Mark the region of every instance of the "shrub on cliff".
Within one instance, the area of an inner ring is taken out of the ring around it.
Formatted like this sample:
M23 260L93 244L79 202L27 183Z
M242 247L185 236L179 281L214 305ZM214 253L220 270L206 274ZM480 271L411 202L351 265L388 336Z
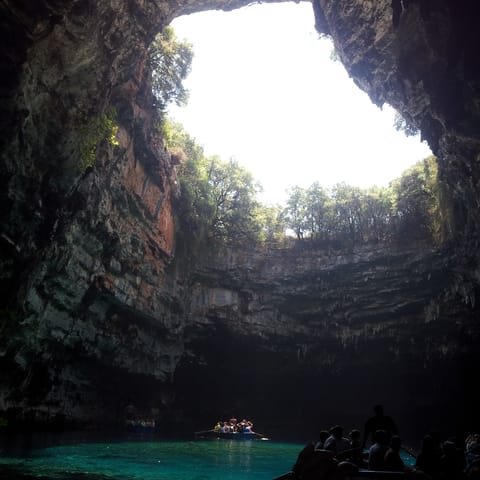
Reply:
M193 52L192 45L185 41L179 41L176 36L172 27L167 25L163 30L155 39L150 46L148 54L149 65L152 70L152 89L156 102L156 106L159 110L164 111L170 102L174 102L180 106L184 105L188 99L188 92L182 84L183 80L187 77L190 71L193 57Z
M253 176L233 159L225 161L217 156L205 156L202 149L180 124L163 118L160 131L167 148L182 160L176 168L180 186L180 194L176 203L176 210L183 235L193 237L198 241L211 240L224 244L241 244L257 242L268 235L273 236L278 227L273 220L273 213L268 211L255 199L261 187L254 181Z

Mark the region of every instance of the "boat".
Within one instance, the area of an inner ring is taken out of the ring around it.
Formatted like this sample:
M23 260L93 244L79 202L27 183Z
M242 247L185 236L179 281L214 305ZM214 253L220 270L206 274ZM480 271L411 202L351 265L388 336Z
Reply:
M195 432L195 437L205 439L215 439L238 440L243 440L241 441L250 440L268 440L270 439L261 434L256 432L223 432L216 430L212 429L203 431Z
M135 420L128 420L125 422L125 426L128 431L134 433L152 433L156 431L156 427L155 420L151 419L137 419Z

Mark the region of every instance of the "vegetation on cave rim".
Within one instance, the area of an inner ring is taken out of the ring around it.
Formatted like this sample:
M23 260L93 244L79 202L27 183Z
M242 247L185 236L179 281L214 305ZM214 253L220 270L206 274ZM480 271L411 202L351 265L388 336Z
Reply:
M156 37L150 46L148 52L148 60L149 66L152 72L152 91L155 101L154 106L162 112L165 110L169 103L174 102L179 106L185 105L188 99L188 92L182 82L188 75L191 69L191 64L193 57L193 50L192 45L185 41L178 40L175 34L173 27L167 25Z
M118 129L116 110L112 108L103 114L92 117L85 121L78 129L77 135L73 142L73 149L80 159L79 170L82 172L94 166L97 152L97 148L100 142L106 141L113 146L118 146L118 142L116 137Z
M176 164L181 191L176 204L182 236L196 242L212 241L225 245L263 245L285 247L292 243L292 232L298 242L312 246L342 248L369 243L404 241L406 239L439 243L448 236L448 204L439 178L436 158L432 156L417 163L387 187L373 187L365 189L341 183L328 190L317 181L306 188L292 186L285 206L265 206L256 199L261 187L249 172L232 159L225 161L216 156L205 156L202 149L180 124L170 121L164 112L169 103L185 104L189 94L181 83L189 73L193 54L191 45L177 39L172 28L168 26L156 39L150 48L149 59L152 70L152 88L159 117L158 131ZM410 135L416 132L403 117L397 116L395 127Z
M443 192L437 174L437 161L433 156L418 162L386 187L373 187L365 189L341 183L336 184L332 189L323 188L318 181L305 188L297 186L290 189L286 206L264 206L255 198L262 188L255 183L252 175L232 159L224 161L215 156L205 157L202 149L180 125L165 119L162 124L162 134L167 145L178 159L177 174L180 182L181 192L178 202L178 210L182 231L195 235L197 239L214 240L224 244L262 244L270 246L285 247L291 243L291 231L299 242L313 246L342 248L369 243L405 241L405 237L414 241L427 241L438 244L447 237L447 216L444 205Z

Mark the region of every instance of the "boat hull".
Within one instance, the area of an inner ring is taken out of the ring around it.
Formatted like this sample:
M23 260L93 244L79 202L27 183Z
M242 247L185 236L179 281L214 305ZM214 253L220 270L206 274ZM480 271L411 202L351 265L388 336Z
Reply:
M239 432L231 432L227 433L211 431L204 432L198 432L195 434L197 438L219 439L234 440L256 440L261 438L261 436L255 433Z

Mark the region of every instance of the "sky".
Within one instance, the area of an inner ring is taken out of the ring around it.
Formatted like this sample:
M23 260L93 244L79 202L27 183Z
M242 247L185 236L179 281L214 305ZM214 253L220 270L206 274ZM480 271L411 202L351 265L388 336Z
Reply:
M340 62L331 60L333 48L331 41L320 36L314 27L314 17L311 2L300 3L256 4L230 12L209 11L176 18L172 23L177 37L193 44L194 56L191 73L184 83L190 94L187 107L170 106L169 116L184 125L187 131L204 149L206 155L218 154L224 161L233 157L262 184L264 191L260 198L266 204L285 203L287 189L297 185L307 189L315 180L327 189L340 182L361 187L385 186L410 166L431 154L429 147L417 137L407 137L393 128L394 110L386 104L382 109L372 104L368 96L355 85Z

